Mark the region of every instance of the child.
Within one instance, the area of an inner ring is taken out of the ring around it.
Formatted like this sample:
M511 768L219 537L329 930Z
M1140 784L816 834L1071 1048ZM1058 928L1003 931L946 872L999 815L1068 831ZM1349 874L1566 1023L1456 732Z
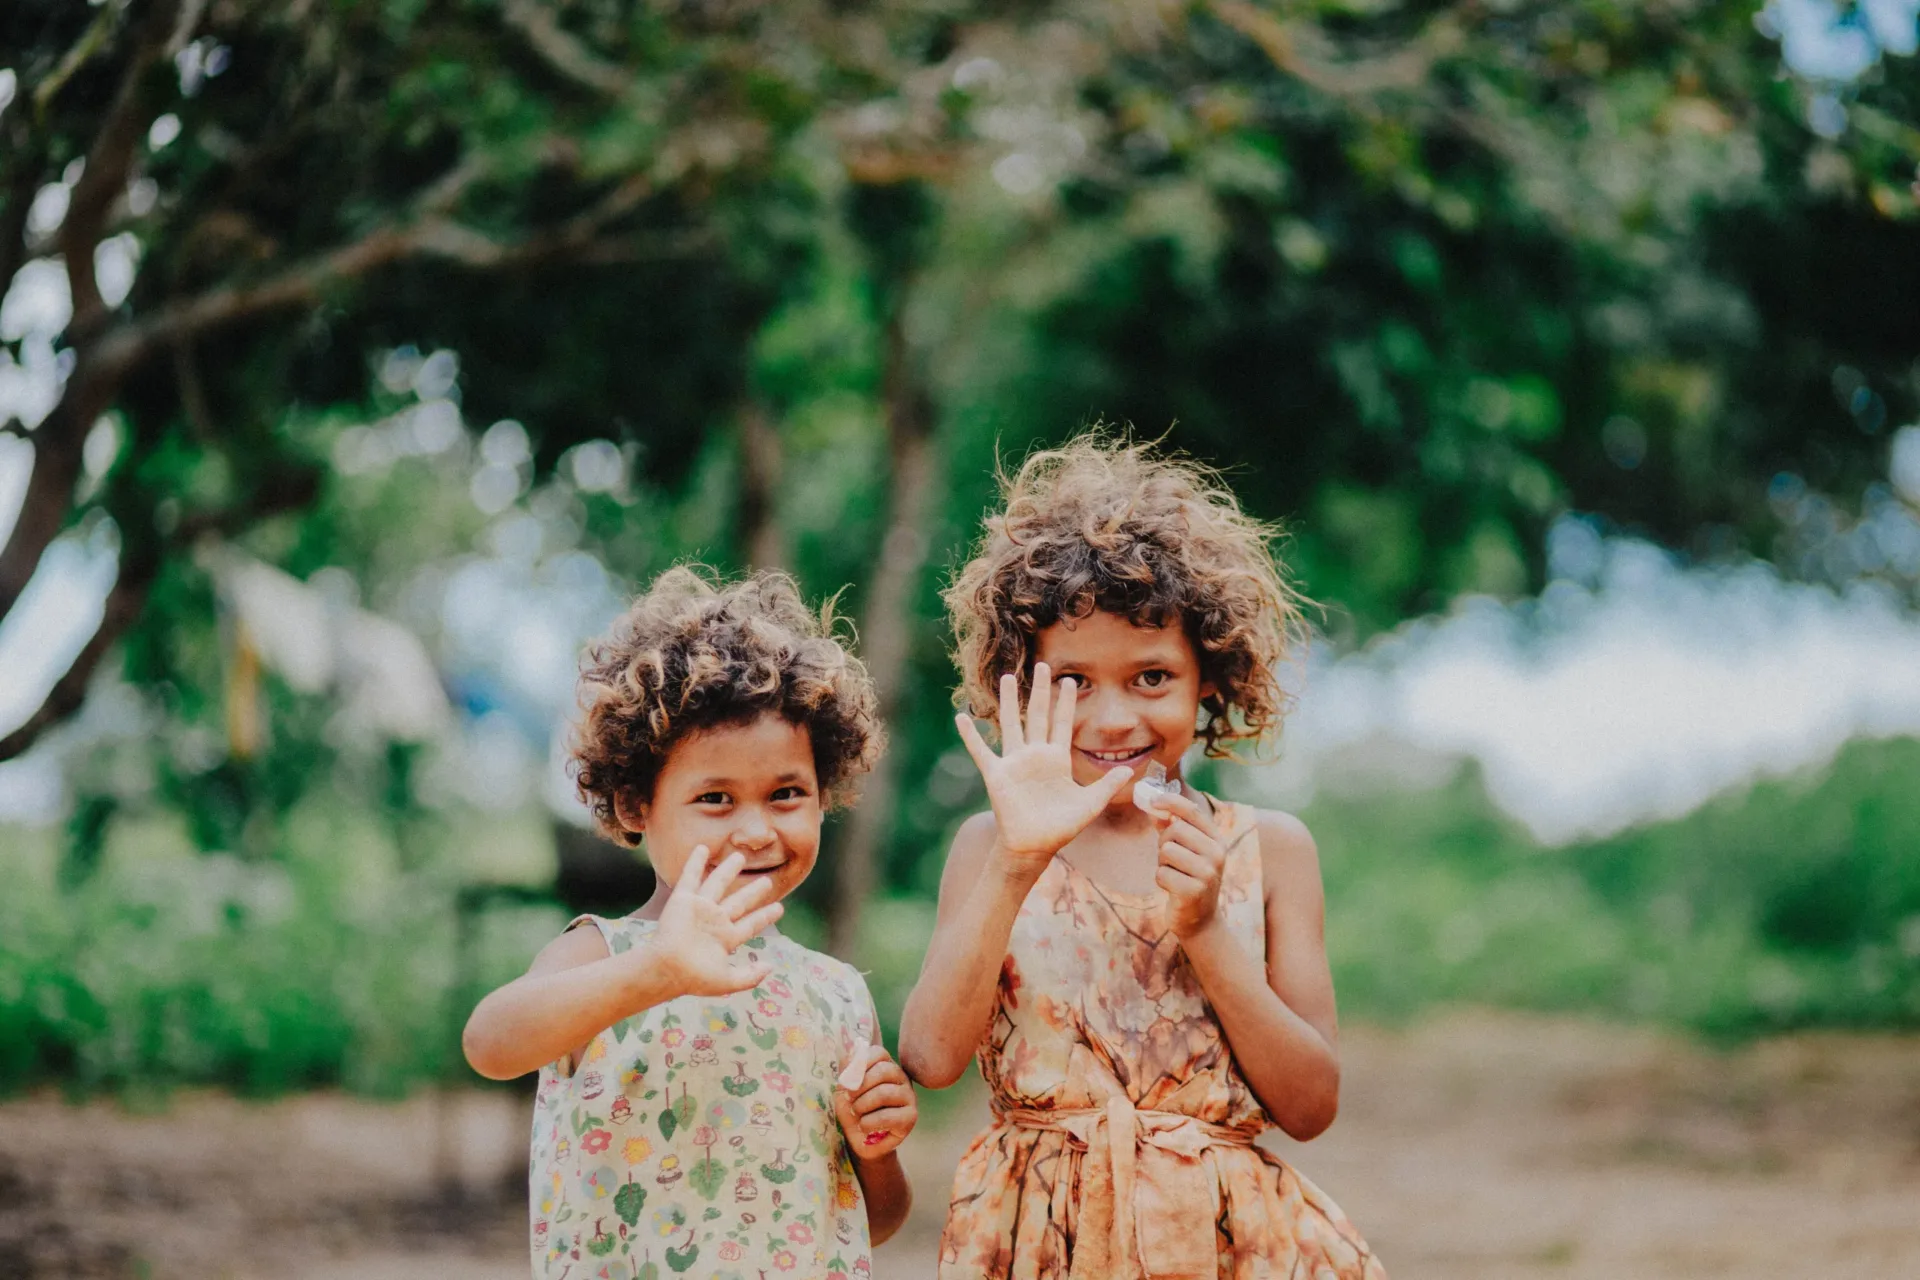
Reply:
M918 1118L906 1076L880 1046L871 1000L859 973L772 930L785 898L816 863L823 812L879 754L874 692L864 670L830 635L831 616L811 616L788 578L770 573L718 588L687 568L666 572L589 654L582 679L584 714L572 756L579 788L605 831L632 844L644 839L659 885L647 904L621 920L582 916L536 957L527 974L488 995L474 1011L463 1038L468 1060L481 1074L502 1080L540 1069L532 1141L532 1257L535 1276L643 1280L691 1270L699 1276L870 1277L869 1241L884 1241L906 1217L911 1194L894 1151Z
M901 1057L912 1080L935 1089L954 1083L977 1051L995 1116L957 1168L939 1264L941 1278L1252 1277L1384 1280L1384 1271L1335 1204L1253 1140L1269 1124L1308 1139L1332 1123L1338 1090L1334 1000L1322 936L1323 897L1314 842L1295 818L1214 801L1181 781L1182 761L1197 738L1211 756L1272 731L1286 704L1277 676L1300 612L1268 549L1270 535L1197 467L1095 436L1031 457L1008 486L1005 506L948 592L969 709L984 718L997 701L1001 753L994 754L965 713L957 718L963 741L984 776L992 809L961 827L944 870L934 937L902 1020Z

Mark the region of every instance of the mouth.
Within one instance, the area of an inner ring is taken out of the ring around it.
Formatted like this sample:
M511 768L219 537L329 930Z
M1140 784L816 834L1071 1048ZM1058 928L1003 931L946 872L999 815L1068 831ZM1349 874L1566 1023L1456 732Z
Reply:
M742 876L764 875L779 871L787 865L787 859L780 858L773 861L763 861L759 863L746 865L741 868L738 874Z
M1078 748L1082 756L1103 769L1110 769L1116 766L1136 767L1151 758L1155 748L1151 745L1138 747L1097 750Z

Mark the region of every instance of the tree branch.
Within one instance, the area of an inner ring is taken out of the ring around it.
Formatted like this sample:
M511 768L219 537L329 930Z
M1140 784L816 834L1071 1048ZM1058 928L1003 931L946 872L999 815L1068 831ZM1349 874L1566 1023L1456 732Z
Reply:
M180 14L180 0L155 0L113 101L95 137L59 230L58 243L66 265L72 299L69 339L77 348L105 323L106 309L96 280L93 251L103 236L107 213L127 184L138 140L146 124L144 105L147 76L174 37Z
M18 271L27 259L26 230L29 213L42 176L40 171L45 154L38 144L25 140L26 128L20 127L10 131L11 160L17 166L4 195L4 209L0 213L0 299L6 296Z
M286 476L255 494L252 500L229 511L185 519L169 538L123 554L116 580L106 599L99 627L41 704L24 722L0 738L0 762L23 754L48 728L78 711L94 672L117 640L138 621L153 584L171 551L207 535L227 536L240 525L312 503L318 491L318 479L305 473Z
M43 118L50 105L74 74L89 60L109 44L109 38L123 11L120 5L107 4L101 6L95 18L50 74L34 88L31 95L35 114Z
M58 679L43 702L26 721L0 738L0 761L10 760L24 753L47 728L77 711L84 699L91 677L116 640L139 618L160 565L157 556L149 563L124 563L106 599L100 625L68 670Z
M560 27L547 5L539 0L506 0L502 14L505 23L523 37L532 51L551 69L573 84L598 94L617 98L623 96L632 85L633 77L626 69L598 58L577 38Z
M1451 15L1438 16L1408 45L1382 57L1333 62L1315 59L1304 51L1292 25L1244 0L1210 0L1208 7L1220 21L1258 45L1278 69L1314 89L1339 97L1364 96L1388 90L1418 88L1425 80L1434 62L1459 46L1461 31Z
M158 344L189 339L208 330L263 313L316 302L326 289L410 257L439 257L482 271L515 268L581 252L605 250L599 234L610 224L638 208L653 191L650 175L634 174L589 209L547 231L514 243L503 243L445 217L427 216L406 227L383 227L354 242L255 283L217 288L194 298L170 304L148 318L103 336L98 351L103 366L124 371L143 361ZM451 205L453 197L435 184L435 201Z
M110 405L119 380L98 377L83 356L70 377L61 398L32 434L34 456L26 490L13 528L0 554L0 619L8 615L29 582L46 548L65 523L82 465L82 445L87 429Z

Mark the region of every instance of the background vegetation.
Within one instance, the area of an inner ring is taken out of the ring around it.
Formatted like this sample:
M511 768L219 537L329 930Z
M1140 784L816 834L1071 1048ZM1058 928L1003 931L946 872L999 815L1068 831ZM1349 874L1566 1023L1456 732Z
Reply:
M61 791L51 823L0 828L0 1087L142 1088L182 1080L267 1090L337 1082L383 1092L458 1070L453 1031L474 989L513 971L564 916L554 888L582 902L618 879L544 795L576 641L673 559L788 566L817 595L845 587L894 729L894 750L803 903L821 937L864 958L887 1007L910 979L947 833L980 798L952 748L938 587L992 495L994 463L1099 418L1132 423L1222 467L1252 507L1291 526L1290 560L1344 648L1472 592L1518 598L1546 582L1545 530L1568 511L1657 540L1702 565L1769 558L1787 575L1915 597L1920 573L1861 533L1912 508L1886 484L1889 439L1920 412L1917 66L1879 9L1833 11L1853 62L1781 61L1791 11L1747 3L830 3L635 5L606 0L346 0L328 5L26 0L0 13L0 373L10 379L1 444L32 463L0 560L0 619L28 612L34 575L109 564L101 622L0 746ZM1337 973L1349 1011L1397 1018L1438 1000L1581 1009L1734 1033L1815 1022L1911 1026L1920 1015L1914 744L1852 747L1830 774L1726 798L1684 819L1585 845L1539 850L1463 773L1438 790L1318 799L1306 815L1325 848Z

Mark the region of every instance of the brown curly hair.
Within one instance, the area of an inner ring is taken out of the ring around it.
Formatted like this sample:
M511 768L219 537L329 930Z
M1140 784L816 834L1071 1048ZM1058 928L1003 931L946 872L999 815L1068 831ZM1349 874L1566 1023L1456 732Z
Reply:
M1271 548L1278 530L1247 515L1214 470L1097 428L1058 448L1032 453L1012 477L1000 476L1005 509L986 520L986 532L943 595L956 635L962 683L954 701L983 719L996 715L1001 673L1015 672L1024 691L1030 679L1036 636L1049 625L1104 610L1153 627L1180 621L1200 656L1202 677L1217 691L1203 700L1199 733L1208 756L1229 756L1236 741L1269 742L1291 702L1279 676L1303 629L1304 598L1287 582Z
M875 691L864 666L842 645L831 601L816 614L805 605L793 580L783 573L761 572L728 584L706 569L678 566L663 573L583 658L579 692L583 716L574 731L569 764L578 789L604 833L634 845L640 840L617 820L615 795L648 798L673 745L695 731L775 712L808 730L824 804L829 808L849 800L853 779L871 768L884 747Z

